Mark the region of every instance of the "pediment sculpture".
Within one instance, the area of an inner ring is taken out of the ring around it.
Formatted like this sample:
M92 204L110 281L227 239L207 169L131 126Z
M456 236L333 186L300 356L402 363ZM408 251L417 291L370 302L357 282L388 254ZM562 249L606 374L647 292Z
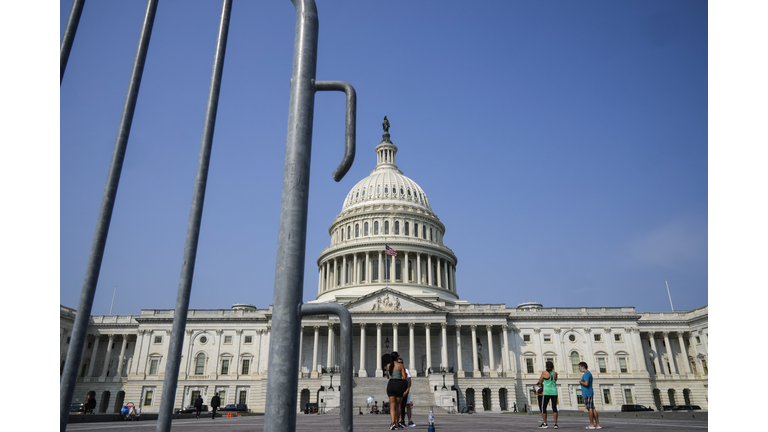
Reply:
M372 307L371 311L400 311L402 310L399 299L394 296L390 299L389 293L384 296L381 296L377 298Z

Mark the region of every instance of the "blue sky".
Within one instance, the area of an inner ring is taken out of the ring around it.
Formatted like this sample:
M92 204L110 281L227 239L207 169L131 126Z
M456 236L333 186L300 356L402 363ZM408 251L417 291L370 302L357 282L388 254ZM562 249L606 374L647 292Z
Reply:
M317 79L350 81L358 95L357 158L347 176L337 184L329 176L343 156L344 96L340 92L316 95L304 299L313 300L317 289L316 257L330 242L328 229L349 190L373 169L384 114L389 117L400 169L423 188L446 228L445 243L458 256L457 279L459 297L472 302L517 304L536 300L547 306L635 306L638 311L667 311L670 307L664 282L668 279L676 311L692 309L708 304L708 17L706 1L391 2L318 1L320 27ZM221 1L164 1L159 4L92 314L108 314L114 286L119 286L113 313L136 314L141 309L174 307L220 12ZM288 0L234 3L190 308L227 308L240 301L266 308L272 301L295 12ZM60 304L76 308L146 2L141 1L87 2L60 92ZM72 1L59 3L62 34Z

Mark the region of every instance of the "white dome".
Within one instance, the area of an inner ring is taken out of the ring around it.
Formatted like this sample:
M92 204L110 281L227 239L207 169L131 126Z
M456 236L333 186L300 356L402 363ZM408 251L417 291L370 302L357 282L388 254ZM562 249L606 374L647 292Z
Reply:
M342 213L357 206L374 204L406 204L416 207L423 207L431 213L431 207L427 196L421 187L415 182L404 175L397 167L395 163L395 156L398 149L389 139L389 133L384 133L384 139L376 148L378 162L376 167L369 176L358 182L347 195L342 208Z

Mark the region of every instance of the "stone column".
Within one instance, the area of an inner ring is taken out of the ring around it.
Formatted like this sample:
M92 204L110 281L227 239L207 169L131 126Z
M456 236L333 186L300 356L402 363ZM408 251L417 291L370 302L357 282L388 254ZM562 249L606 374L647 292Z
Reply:
M456 336L457 358L457 374L459 378L464 378L464 373L462 365L462 356L461 333L461 327L460 323L455 325L456 331Z
M426 348L427 370L426 369L427 376L432 365L431 352L431 340L430 323L425 323Z
M637 360L636 365L637 370L641 372L648 372L643 348L642 345L642 339L638 328L632 328L632 337L635 354Z
M318 357L319 335L320 326L314 326L314 335L313 356L313 360L312 367L311 378L317 378L318 374L318 367L317 363Z
M179 377L186 378L189 373L191 353L191 336L193 333L193 329L185 329L185 334L182 345L182 354L181 359L183 363L180 366ZM138 337L137 339L137 347L138 345Z
M393 328L393 351L397 351L399 354L399 351L398 346L399 348L398 339L398 326L397 322L392 324Z
M703 331L699 331L703 343L706 351L708 355L708 335Z
M477 378L481 376L478 368L477 355L478 353L477 348L476 325L471 325L471 336L473 355L473 376Z
M441 322L442 337L441 344L442 342L441 353L441 367L447 368L448 364L447 353L447 322Z
M100 335L96 334L94 337L93 349L90 357L90 361L88 369L85 377L89 377L93 376L93 372L96 361L96 357L99 344Z
M396 257L394 257L387 255L388 258L390 263L389 268L389 276L390 274L389 281L395 284L396 280L396 268L395 263Z
M235 366L235 377L239 377L242 373L242 362L240 356L241 349L242 343L242 337L243 329L236 329L235 332L236 332L235 343L236 343L234 360Z
M365 357L366 349L366 324L361 322L360 327L361 334L360 343L360 362L359 377L367 377L367 371L365 367L365 363L366 361Z
M299 357L298 355L299 363L298 368L299 378L303 377L302 376L302 366L303 360L302 362L303 348L303 339L304 327L302 324L300 327L299 352Z
M136 345L134 349L134 354L132 362L136 365L134 372L135 374L139 374L141 370L141 363L143 363L141 360L145 357L144 342L146 338L147 330L141 330L136 331L137 340Z
M410 322L412 323L408 323L409 331L409 369L415 373L416 373L415 354L415 323Z
M122 344L120 354L118 361L118 365L116 373L115 381L118 381L122 374L122 369L124 364L125 352L127 348L128 340L128 335L123 333L122 338Z
M365 255L366 253L365 262L365 281L366 283L370 283L371 279L372 279L371 272L372 271L370 263L370 252L366 250Z
M329 322L328 327L328 335L327 352L327 356L326 367L330 368L333 366L334 356L333 357L334 349L334 333L333 324Z
M457 291L456 272L455 263L451 268L452 274L452 278L453 292L456 293Z
M428 285L432 286L433 285L433 281L432 276L433 275L432 268L432 262L431 255L427 254L427 267Z
M403 276L403 283L407 283L410 282L409 275L409 254L406 250L406 252L404 252L404 260L403 267L404 271Z
M381 358L382 354L381 353L381 333L382 323L376 323L376 328L377 332L376 334L377 338L376 343L376 368L375 377L383 377L383 373L382 369ZM381 272L380 277L384 275ZM381 266L381 259L379 262Z
M626 339L630 346L629 354L627 359L628 363L628 367L630 372L636 372L638 369L635 360L636 355L635 354L633 333L633 328L629 327L625 327L624 330Z
M495 364L493 344L492 330L493 326L491 325L486 325L487 333L488 345L489 359L489 363L491 376L496 376Z
M353 253L353 283L356 284L360 284L359 280L358 261L358 257L356 252L354 255Z
M508 331L509 327L506 324L502 326L502 370L505 375L509 371L510 367L509 356L508 335Z
M656 375L665 375L666 373L660 366L659 358L660 356L656 346L655 339L655 332L649 332L649 339L653 353L653 360L656 371Z
M566 357L561 335L561 328L554 328L555 338L555 342L558 350L557 357L559 357L560 361L556 361L556 365L555 370L558 370L557 364L559 363L561 367L559 370L561 372L566 372L567 364L568 359Z
M349 273L347 265L347 256L345 253L342 258L342 269L341 286L345 286L348 285L349 279Z
M517 372L518 370L522 370L522 366L520 364L517 345L517 341L518 337L519 329L515 328L511 328L512 334L512 339L511 360L510 368L511 372ZM556 335L557 333L559 337L559 329L555 329Z
M699 356L698 350L696 346L696 343L693 332L691 332L688 339L691 343L690 345L693 351L693 355L692 356L697 365L699 364L698 359L698 354ZM699 369L701 370L700 374L703 374L703 369Z
M436 269L437 285L438 287L442 287L442 283L441 272L442 274L441 267L441 259L440 257L436 257Z
M667 357L673 374L678 374L677 366L676 366L673 352L671 344L669 338L669 332L667 331L662 332L664 338L666 349Z
M535 335L532 339L534 346L534 350L536 358L540 360L540 364L539 369L543 371L545 368L545 360L543 356L543 351L542 347L543 343L541 340L542 336L541 335L541 329L537 327L533 329Z
M218 365L220 349L222 342L222 329L215 329L216 339L216 345L215 352L212 356L209 367L212 367L212 371L209 370L209 373L214 379L218 377Z
M338 286L339 279L338 272L338 265L337 260L334 256L333 261L333 276L332 285L330 285L334 288Z
M422 268L420 258L421 254L417 253L416 255L417 259L417 273L416 277L417 277L416 283L418 284L422 284Z
M115 334L111 334L107 337L109 337L108 342L104 363L100 377L100 381L104 381L107 375L113 342Z
M318 294L322 293L323 291L323 278L324 264L321 264L319 267L318 286Z
M382 251L378 251L378 260L379 264L378 265L379 269L378 274L379 272L379 283L384 281L385 280L384 267L384 262L382 258Z
M613 347L613 338L612 329L608 327L603 329L605 334L608 353L608 360L609 366L608 372L615 372L620 373L620 370L617 366L617 362L615 358L615 351Z
M688 358L687 350L686 349L683 338L683 333L681 332L677 332L679 345L680 345L683 358L685 366L685 370L688 372L686 373L690 375L693 373L692 372Z
M257 374L261 375L262 371L261 359L263 350L264 343L266 338L266 332L261 329L256 329L256 336L258 339L258 344L253 343L257 346L257 352L254 361L256 362L254 370ZM299 371L301 371L301 363L299 366ZM263 369L266 370L266 368Z

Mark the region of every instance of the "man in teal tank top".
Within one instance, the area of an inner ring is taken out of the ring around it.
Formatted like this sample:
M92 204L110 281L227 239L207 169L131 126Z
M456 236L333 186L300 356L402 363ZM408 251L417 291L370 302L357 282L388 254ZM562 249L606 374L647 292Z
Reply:
M547 419L547 406L551 400L552 402L552 407L555 424L554 425L555 430L559 428L557 424L558 413L557 408L557 392L556 381L558 376L556 372L553 371L554 367L553 363L550 361L546 361L546 370L541 375L538 384L543 387L542 417L543 422L538 428L548 428Z

